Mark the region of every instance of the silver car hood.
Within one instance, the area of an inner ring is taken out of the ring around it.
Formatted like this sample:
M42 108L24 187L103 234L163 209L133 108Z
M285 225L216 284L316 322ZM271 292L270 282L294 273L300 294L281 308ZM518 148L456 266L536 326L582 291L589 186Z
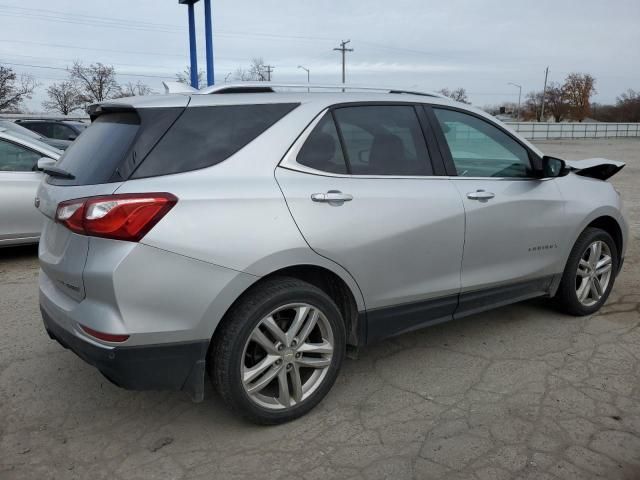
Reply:
M616 174L618 172L625 166L624 162L599 158L590 158L592 159L576 160L566 160L565 162L568 167L578 175L590 177L598 179L605 180Z

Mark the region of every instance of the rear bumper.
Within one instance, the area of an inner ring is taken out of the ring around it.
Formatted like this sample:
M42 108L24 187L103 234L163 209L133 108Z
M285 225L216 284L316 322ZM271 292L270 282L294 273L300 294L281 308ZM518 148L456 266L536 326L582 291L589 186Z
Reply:
M83 338L76 333L67 329L55 321L41 304L41 311L45 327L50 337L58 341L62 346L71 350L88 363L96 367L104 376L115 384L126 389L137 390L164 390L187 391L194 401L201 401L203 397L204 377L208 344L207 340L173 343L162 345L152 345L121 347L99 346Z

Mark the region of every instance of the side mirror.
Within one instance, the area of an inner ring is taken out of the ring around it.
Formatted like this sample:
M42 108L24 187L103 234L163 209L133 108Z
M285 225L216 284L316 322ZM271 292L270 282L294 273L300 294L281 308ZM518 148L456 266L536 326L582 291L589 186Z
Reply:
M70 135L68 138L69 141L74 141L77 137L77 135Z
M56 160L52 159L48 157L41 157L37 162L37 170L41 171L56 164Z
M564 160L557 158L549 156L544 156L541 160L540 178L552 178L564 176L568 174L569 170Z

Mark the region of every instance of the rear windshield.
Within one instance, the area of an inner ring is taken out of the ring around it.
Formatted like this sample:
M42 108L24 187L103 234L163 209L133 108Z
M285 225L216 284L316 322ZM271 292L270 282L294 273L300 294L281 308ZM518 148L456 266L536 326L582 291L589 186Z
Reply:
M130 178L141 178L190 171L214 165L225 160L252 141L296 107L297 104L239 105L183 108L144 108L131 112L102 114L73 142L62 157L58 166L76 177L72 180L48 176L47 182L58 185L85 185L124 181Z
M133 174L132 178L140 178L184 172L203 168L215 165L225 160L252 141L300 104L258 104L256 105L237 105L187 108L185 111Z
M57 166L76 176L75 180L67 180L54 177L47 177L50 183L65 185L80 185L106 183L112 179L113 174L131 147L140 127L140 119L136 113L113 113L100 116L91 124L91 128L86 129L80 137L68 147Z

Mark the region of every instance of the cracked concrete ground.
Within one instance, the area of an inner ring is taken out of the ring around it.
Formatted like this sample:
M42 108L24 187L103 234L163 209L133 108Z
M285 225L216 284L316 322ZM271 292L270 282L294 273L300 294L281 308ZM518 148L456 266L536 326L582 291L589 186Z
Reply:
M640 478L640 252L637 242L640 232L640 139L612 140L601 139L542 143L543 150L568 158L607 157L627 161L627 167L613 180L629 207L633 238L623 271L606 306L594 317L578 318L563 316L538 299L392 339L363 351L359 360L348 360L332 392L311 414L288 425L259 428L231 416L211 390L203 404L193 404L181 393L127 392L112 385L95 370L46 336L38 312L36 251L31 249L0 250L0 479L89 479L197 478L408 479L629 479Z

